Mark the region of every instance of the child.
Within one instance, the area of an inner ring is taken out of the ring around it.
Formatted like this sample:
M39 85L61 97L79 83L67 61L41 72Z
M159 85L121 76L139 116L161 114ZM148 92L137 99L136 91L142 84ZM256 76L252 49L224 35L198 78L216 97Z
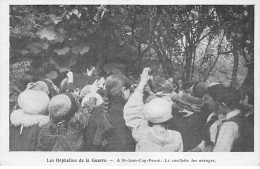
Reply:
M40 80L34 83L28 83L26 90L31 90L42 91L46 93L49 97L50 99L59 93L59 91L56 85L54 85L54 83L49 79L42 79L44 80Z
M209 105L209 109L212 111L213 110L215 111L210 115L206 124L212 122L208 129L209 135L209 139L205 138L197 148L191 151L205 151L222 152L239 151L247 146L253 146L244 144L241 148L241 141L242 137L241 132L243 129L243 120L242 115L239 109L238 110L239 104L239 93L236 89L229 87L223 87L215 85L209 88L205 100L205 104ZM216 119L213 121L214 117Z
M11 124L10 129L10 151L36 151L37 138L42 126L48 122L49 118L47 114L47 110L48 106L50 100L46 93L40 91L30 90L26 90L18 96L18 105L20 109L15 110L11 113L10 120Z
M179 152L183 151L183 147L181 134L179 132L167 129L168 121L172 118L171 111L171 102L163 98L155 98L150 101L144 105L143 100L143 90L148 80L148 74L149 68L145 68L141 76L141 80L138 86L135 91L130 97L124 108L124 117L127 126L131 129L133 138L136 142L136 151L141 151L146 152L150 151L155 152L164 151Z
M130 131L125 124L125 121L123 117L123 110L124 106L130 95L131 81L125 76L121 74L113 74L106 79L105 86L105 97L106 95L105 102L95 108L94 109L90 118L89 124L86 130L86 151L108 151L125 152L134 151L135 143L131 135Z
M80 105L77 100L75 96L71 93L64 93L56 96L51 99L48 109L50 114L50 121L43 126L38 138L37 150L44 151L79 151L83 150L84 146L84 142L83 138L84 130L87 125L89 116L88 112L81 112Z

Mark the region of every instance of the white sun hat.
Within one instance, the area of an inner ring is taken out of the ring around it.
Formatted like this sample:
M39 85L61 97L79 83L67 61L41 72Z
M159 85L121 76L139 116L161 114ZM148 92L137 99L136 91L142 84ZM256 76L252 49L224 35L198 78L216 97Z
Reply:
M27 114L32 114L30 115L37 114L46 114L46 113L48 109L48 105L50 101L49 97L48 96L45 92L32 90L24 90L18 97L18 104L21 109Z
M172 103L167 100L163 98L154 98L156 99L152 99L151 101L144 105L144 115L147 120L153 123L162 123L172 118Z

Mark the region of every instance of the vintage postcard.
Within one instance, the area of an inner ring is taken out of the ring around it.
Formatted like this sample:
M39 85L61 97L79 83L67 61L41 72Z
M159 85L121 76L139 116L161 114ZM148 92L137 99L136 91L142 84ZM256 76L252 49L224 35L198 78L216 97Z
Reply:
M0 116L0 165L85 166L93 165L98 166L168 166L177 165L191 166L198 165L211 166L240 165L255 166L260 165L260 144L259 125L260 119L258 102L259 86L258 68L259 62L259 26L260 4L257 0L241 1L214 1L210 2L185 0L180 2L162 1L92 1L27 1L3 0L0 4L1 85Z

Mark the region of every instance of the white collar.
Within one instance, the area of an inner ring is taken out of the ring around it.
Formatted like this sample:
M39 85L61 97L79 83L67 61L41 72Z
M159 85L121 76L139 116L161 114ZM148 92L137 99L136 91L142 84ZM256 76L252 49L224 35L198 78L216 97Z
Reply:
M211 118L215 115L216 115L215 112L213 112L208 116L207 121L207 122L210 121Z
M14 110L11 114L10 119L11 123L15 126L20 126L20 125L24 127L29 127L35 125L39 125L40 127L45 124L48 123L49 119L49 116L43 115L30 115L23 112L23 110L19 109L18 110Z
M219 120L221 120L221 121L226 119L226 115L221 114L219 115L216 114L215 111L213 112L208 116L207 121L208 121L215 115L217 115Z
M235 110L233 111L232 111L228 113L227 112L226 118L227 120L239 114L240 112L240 110Z

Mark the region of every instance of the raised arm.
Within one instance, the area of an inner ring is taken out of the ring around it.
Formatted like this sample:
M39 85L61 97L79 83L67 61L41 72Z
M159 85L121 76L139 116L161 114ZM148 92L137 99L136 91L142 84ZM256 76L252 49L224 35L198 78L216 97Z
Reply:
M138 86L135 90L135 91L130 97L124 108L124 118L126 122L126 124L131 130L136 129L142 124L146 124L147 126L147 122L144 118L143 109L143 91L146 84L149 78L148 74L149 68L145 68L143 71L143 73L141 75L141 80Z

